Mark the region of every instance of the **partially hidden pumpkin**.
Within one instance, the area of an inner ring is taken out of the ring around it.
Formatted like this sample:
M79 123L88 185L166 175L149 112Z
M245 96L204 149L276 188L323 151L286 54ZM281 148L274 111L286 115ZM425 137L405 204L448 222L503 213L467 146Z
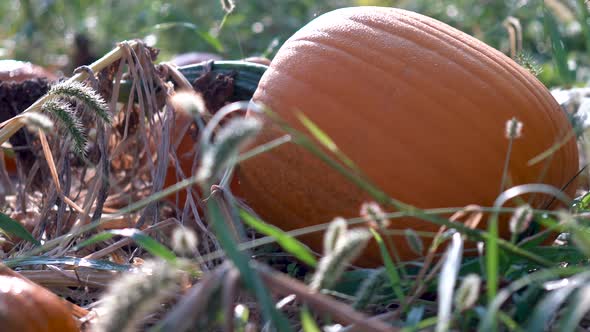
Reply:
M56 75L43 67L27 62L9 59L0 60L0 82L9 82L20 83L26 80L38 78L45 78L50 81L58 79ZM12 174L16 173L16 162L13 156L5 156L5 162L7 171Z
M46 78L49 80L54 80L58 77L53 73L42 67L28 62L21 61L8 59L9 60L0 60L0 81L6 81L21 82L28 79L39 78Z
M31 282L26 281L19 278L1 275L0 278L0 330L5 331L34 332L77 332L79 329L69 310L59 297L55 295L46 289Z
M356 7L336 10L318 17L293 35L279 50L253 96L253 101L266 106L296 128L305 130L294 114L301 112L322 129L371 181L392 197L421 208L458 207L474 204L490 207L500 192L501 179L509 142L505 135L506 122L515 116L523 124L522 137L514 139L508 170L510 184L545 183L560 188L573 179L578 168L578 152L569 121L549 92L536 78L505 55L471 36L434 19L412 12L394 8ZM304 149L293 144L287 144L243 162L239 169L239 193L251 207L267 221L287 230L328 222L336 216L357 217L362 203L372 198ZM392 219L391 229L436 232L439 226L417 219ZM362 265L376 265L382 262L377 246L371 246L360 260ZM534 165L527 164L531 159L563 140L570 135L569 139L547 159ZM402 236L392 236L403 260L416 257ZM269 124L257 142L264 143L283 134ZM321 251L321 233L302 238L314 249ZM532 205L543 209L551 200L550 196L536 195ZM571 196L575 189L575 183L570 183L565 190ZM507 228L503 220L500 231L506 236Z
M174 148L176 155L175 159L169 157L167 170L164 184L164 188L171 186L186 178L190 177L194 173L193 168L195 154L198 143L198 131L191 114L186 111L178 108L174 113L174 123L170 138L170 145ZM183 189L166 197L183 208L186 201L187 193L187 189ZM197 196L200 190L196 185L191 188Z
M203 99L212 98L211 102L205 101L205 105L222 105L231 101L247 99L251 97L263 72L271 61L262 57L253 57L238 61L217 61L210 63L203 62L182 67L178 69L187 79L192 84L210 71L212 80L206 84L211 84L210 89L211 95L203 94ZM193 115L183 108L185 103L173 101L174 109L174 123L170 132L171 145L175 151L176 159L169 158L167 171L164 184L164 188L171 186L184 179L193 175L195 170L198 165L194 165L195 155L200 135ZM185 206L187 189L183 189L167 197L168 200L176 203L181 207ZM227 82L222 78L219 85L219 77L232 77L231 81L233 85L231 96L227 96L225 91ZM192 186L193 193L199 194L200 190L197 186ZM182 91L182 98L189 98L190 94ZM219 109L207 109L211 113L215 113Z

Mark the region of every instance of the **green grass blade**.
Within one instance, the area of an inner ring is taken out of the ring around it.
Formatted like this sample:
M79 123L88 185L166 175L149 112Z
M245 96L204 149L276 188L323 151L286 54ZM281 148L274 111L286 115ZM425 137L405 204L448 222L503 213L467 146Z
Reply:
M123 265L111 262L107 260L92 260L76 257L56 257L34 256L29 257L9 259L0 262L8 267L13 268L34 265L66 265L78 267L87 267L99 270L120 271L127 271L131 267L128 265Z
M239 209L239 214L243 221L258 232L271 237L275 239L278 244L286 251L294 255L299 260L312 267L317 267L317 260L311 251L303 244L293 237L287 234L279 228L266 223L251 214L243 209Z
M568 307L563 318L560 320L559 325L558 331L565 332L574 332L579 330L580 323L586 314L590 309L590 285L585 285L579 289L575 296L573 300Z
M590 54L590 14L589 9L587 4L587 0L577 0L577 6L578 20L580 24L585 40L585 45L587 53Z
M115 236L121 236L130 238L144 249L154 256L161 258L171 263L175 262L177 258L174 253L163 245L141 231L133 228L126 228L128 229L111 230L100 233L79 244L76 249L78 250L86 246L107 240Z
M216 52L223 53L225 50L223 45L221 41L217 38L210 34L210 33L202 31L197 31L198 35L207 43L214 48Z
M74 251L78 251L90 245L96 244L102 242L103 242L112 238L116 235L110 232L103 232L98 234L97 234L82 242L76 245L73 249Z
M556 68L561 80L565 84L570 84L574 82L572 73L568 65L567 52L560 34L556 20L551 11L546 8L543 9L544 16L544 25L545 33L548 37L550 41L553 58Z
M300 112L297 112L296 115L300 121L320 143L330 151L335 153L339 151L338 147L332 139L322 130L304 114Z
M163 245L158 242L154 239L137 229L123 229L119 230L114 230L110 231L117 235L129 237L144 249L150 253L155 256L163 259L171 263L175 262L177 258L175 254L170 250Z
M579 278L577 278L579 282L571 282L567 279L562 279L557 282L564 282L566 286L550 292L537 304L530 318L527 328L528 331L540 331L545 329L550 320L554 318L559 309L568 298L580 285Z
M437 324L438 318L435 316L424 319L415 325L411 327L405 327L401 329L401 332L410 332L427 330L433 330L430 328L434 326Z
M494 214L490 217L488 229L488 237L486 241L485 251L487 294L488 303L492 303L497 294L498 286L499 257L498 240L499 233L498 226L498 218L497 214Z
M488 305L487 309L476 331L492 331L497 321L498 314L502 305L516 292L531 285L540 283L562 277L568 277L582 272L586 277L590 277L590 272L584 267L573 266L571 267L564 267L548 268L539 270L526 275L514 281L509 285L500 291L492 303Z
M257 299L264 317L267 321L271 321L278 331L282 331L289 332L293 331L284 315L277 310L267 289L257 272L251 267L249 258L239 250L226 224L218 202L215 200L211 199L207 201L207 215L209 223L211 224L220 244L227 256L233 263L235 267L239 270L241 278L247 288L253 292Z
M14 236L36 245L40 245L40 242L36 240L26 228L17 221L11 218L4 213L0 213L0 229L5 232L10 236Z
M171 29L181 29L192 30L197 35L204 41L212 47L213 47L216 52L223 53L224 49L223 45L220 40L214 37L209 33L201 30L198 26L192 23L188 22L167 22L158 24L148 29L144 29L142 32L147 35L148 32L163 31Z
M499 321L503 323L509 331L519 332L523 332L526 331L520 327L520 325L515 321L514 321L512 317L502 311L501 311L499 312L498 313L498 317ZM535 331L533 330L526 330L527 331Z
M404 325L408 328L416 327L423 318L424 316L425 307L423 306L413 306L409 311Z
M370 230L378 245L382 256L389 280L394 293L400 302L404 302L405 297L401 285L402 285L402 281L393 261L385 243L381 236L376 230L370 229Z
M336 155L342 163L352 169L358 169L355 165L347 156L343 154L333 140L322 130L310 119L301 112L297 112L296 115L300 122L307 128L314 138L320 142L320 144Z
M321 330L313 318L307 307L303 307L301 311L301 322L302 328L304 332L321 332Z

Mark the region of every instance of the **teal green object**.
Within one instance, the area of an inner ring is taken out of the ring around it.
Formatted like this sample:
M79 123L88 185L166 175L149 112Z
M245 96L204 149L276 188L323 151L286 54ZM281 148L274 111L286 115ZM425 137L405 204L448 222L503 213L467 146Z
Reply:
M267 66L255 63L243 61L211 61L179 67L178 69L186 78L190 83L194 82L199 77L207 72L209 72L216 76L220 74L230 75L234 75L234 92L232 99L236 101L249 100L256 90L259 82L262 76L268 68ZM131 85L131 81L122 81L119 96L119 102L126 102L130 94Z

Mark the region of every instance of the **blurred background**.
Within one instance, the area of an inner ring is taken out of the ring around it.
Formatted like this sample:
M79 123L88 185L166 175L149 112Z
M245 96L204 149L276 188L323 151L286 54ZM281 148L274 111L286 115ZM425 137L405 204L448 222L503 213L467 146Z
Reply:
M226 59L235 59L259 55L271 58L281 44L295 31L318 15L339 7L362 5L392 6L409 9L438 19L477 37L508 55L510 50L508 32L504 23L507 17L515 17L522 28L522 52L540 71L539 78L548 86L584 84L589 78L590 35L587 0L518 0L510 1L488 0L413 0L236 0L234 11L226 15L219 0L183 0L169 1L147 0L78 0L2 0L0 4L0 59L27 60L70 75L73 68L81 64L87 64L110 50L118 41L140 38L161 50L159 60L164 61L184 52L200 52L215 53Z

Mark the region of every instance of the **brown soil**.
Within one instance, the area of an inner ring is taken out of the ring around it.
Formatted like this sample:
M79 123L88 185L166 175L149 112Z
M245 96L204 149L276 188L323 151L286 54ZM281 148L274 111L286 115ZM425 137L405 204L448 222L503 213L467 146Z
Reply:
M34 78L20 82L0 81L0 122L3 122L19 114L27 108L34 102L45 94L46 94L50 87L50 82L44 78ZM22 128L14 135L9 140L13 147L21 166L25 173L32 167L36 159L31 149L34 141L29 132Z

